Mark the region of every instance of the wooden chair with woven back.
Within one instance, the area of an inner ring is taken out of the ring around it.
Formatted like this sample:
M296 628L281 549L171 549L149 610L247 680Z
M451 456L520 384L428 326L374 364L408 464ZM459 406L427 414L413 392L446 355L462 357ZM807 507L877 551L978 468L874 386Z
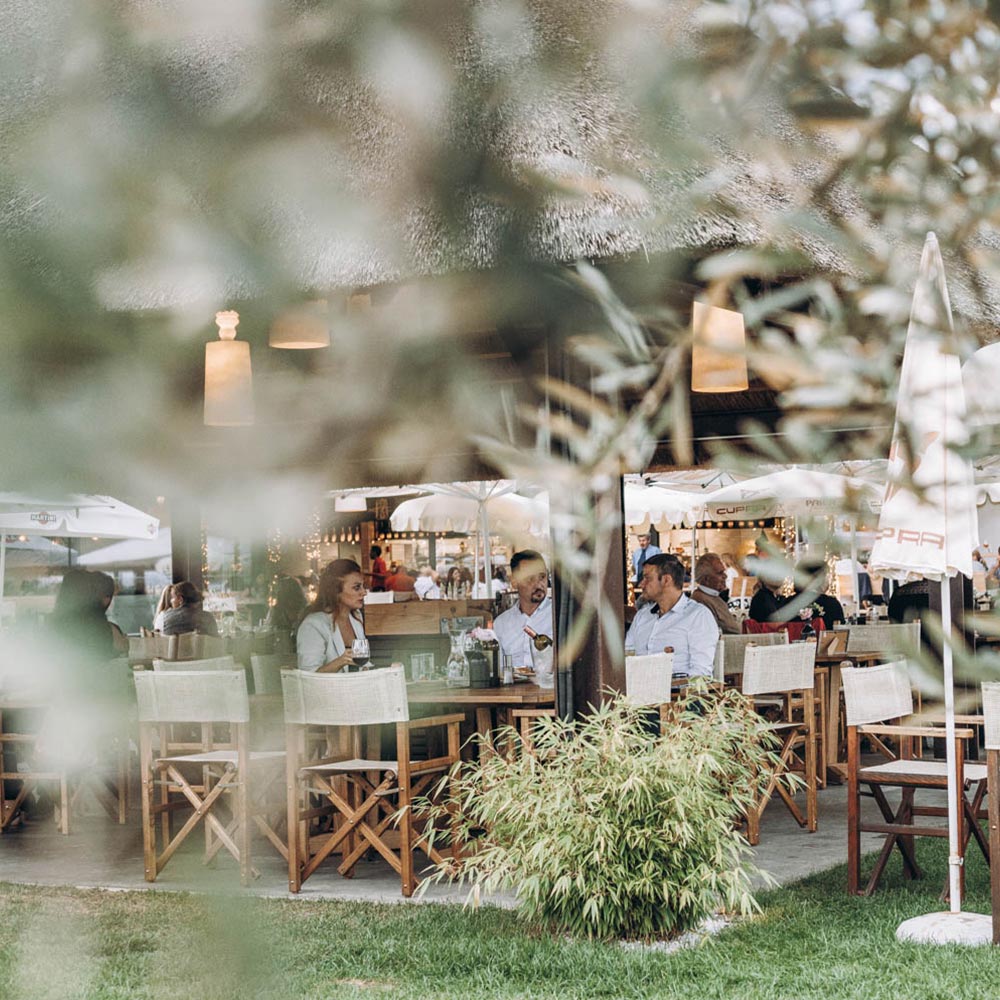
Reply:
M287 852L277 824L284 819L284 809L267 803L268 791L280 784L284 751L251 751L249 747L249 708L245 672L233 669L217 671L146 671L135 674L139 722L142 813L145 878L152 883L186 838L202 823L205 830L205 863L211 862L223 847L237 861L243 885L258 874L251 863L251 830L254 825L284 858ZM200 726L200 739L192 744L171 743L170 726L192 724ZM172 832L171 817L191 810L176 833ZM221 738L216 727L228 730Z
M763 698L778 700L780 718L770 724L770 730L779 741L775 754L775 765L753 805L746 811L747 839L752 846L759 843L761 818L774 793L778 794L799 826L813 832L817 829L817 741L814 693L815 642L762 646L748 645L745 651L741 688L743 694L756 700ZM784 780L787 773L802 770L805 783L806 810L804 814Z
M335 852L340 854L339 874L351 878L359 860L372 848L400 875L403 896L411 897L418 883L414 854L419 848L434 864L444 862L444 856L428 839L431 832L428 818L413 812L414 799L432 794L434 784L460 759L459 727L465 716L459 713L410 720L403 667L396 667L357 673L320 674L296 670L282 671L287 743L287 807L289 887L293 893ZM410 737L413 731L438 727L446 728L446 752L430 759L416 760L411 757ZM390 759L363 756L364 728L387 724L395 727L395 755ZM327 734L325 753L318 759L310 759L308 734L314 727L323 727ZM313 830L313 822L325 816L332 818L332 830Z
M0 696L0 834L14 826L36 792L54 799L56 823L63 834L70 834L72 814L81 812L90 794L112 819L123 825L127 819L128 771L131 712L125 700L130 700L130 665L124 656L95 666L98 691L76 692L72 695L56 690L9 690Z
M788 632L783 630L771 633L735 635L724 635L720 637L715 660L715 677L718 682L739 687L742 676L746 649L748 645L764 646L789 644ZM822 763L825 759L829 667L816 665L814 669L814 701L816 717L817 760ZM820 763L817 774L817 787L826 788L825 767Z
M943 739L945 729L909 720L913 713L913 698L906 660L862 668L842 668L846 712L848 755L848 889L852 894L869 895L876 889L895 847L901 855L905 879L921 878L922 873L916 861L915 836L948 837L948 826L915 824L916 818L947 816L946 806L917 804L915 796L918 790L947 790L948 774L946 761L916 758L913 743L926 737ZM990 848L976 818L986 791L986 765L965 761L965 742L974 736L971 727L956 728L955 752L960 822L960 851L963 857L970 837L974 837L988 860ZM863 884L861 868L861 835L864 831L887 835L868 882ZM861 811L864 785L880 811L880 821L864 820ZM867 763L862 758L862 739L867 739L886 760ZM893 787L901 789L900 805L893 811L884 790ZM890 724L891 720L902 720L901 724Z
M981 686L984 732L983 744L986 754L989 845L991 859L1000 859L1000 682L985 682ZM991 864L992 941L994 945L1000 944L1000 863Z
M153 671L160 672L166 672L221 671L242 669L242 665L237 663L231 655L225 655L211 658L188 660L175 660L153 659Z
M673 652L665 652L656 654L626 656L625 662L626 674L626 697L632 704L658 712L660 731L663 732L674 717L672 701Z

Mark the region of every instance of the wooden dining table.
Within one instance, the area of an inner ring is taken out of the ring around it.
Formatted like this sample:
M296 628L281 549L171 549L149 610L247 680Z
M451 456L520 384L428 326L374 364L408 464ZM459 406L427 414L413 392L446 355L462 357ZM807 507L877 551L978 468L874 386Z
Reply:
M510 724L510 711L519 708L552 708L555 704L555 691L529 682L490 688L450 687L443 681L420 681L407 683L407 698L409 706L445 706L475 711L475 732L487 738L496 726ZM251 739L254 749L280 749L283 745L283 719L282 696L278 694L250 695L251 723ZM373 726L371 737L374 744L379 726Z
M495 726L510 723L510 712L517 708L550 708L555 706L555 692L553 688L543 688L531 682L517 682L513 684L487 688L449 687L443 681L419 681L407 683L407 697L410 705L435 705L454 706L475 711L475 726L478 734L488 736Z

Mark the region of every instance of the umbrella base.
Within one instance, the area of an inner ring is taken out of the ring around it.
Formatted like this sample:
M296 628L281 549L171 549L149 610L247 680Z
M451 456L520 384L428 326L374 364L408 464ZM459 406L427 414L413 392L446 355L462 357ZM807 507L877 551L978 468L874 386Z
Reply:
M945 912L935 912L906 920L897 929L896 934L897 940L928 944L978 946L990 944L992 940L992 918L988 915L964 912L957 913Z

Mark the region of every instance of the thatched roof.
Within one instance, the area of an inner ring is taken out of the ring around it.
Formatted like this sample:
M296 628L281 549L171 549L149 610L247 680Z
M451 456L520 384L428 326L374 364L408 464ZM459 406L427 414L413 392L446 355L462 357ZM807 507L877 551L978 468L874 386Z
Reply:
M190 120L192 140L178 165L184 214L198 213L205 228L228 223L216 190L196 186L238 143L242 115L273 142L260 141L245 172L259 188L250 241L265 239L269 258L280 258L287 280L307 289L351 289L421 276L491 268L511 253L550 262L755 245L765 236L766 219L793 206L809 177L782 175L782 165L739 152L722 136L707 139L680 108L663 120L663 135L651 143L635 106L628 64L619 49L601 43L609 20L636 15L639 5L593 0L547 0L530 4L521 22L491 27L488 1L456 5L453 23L437 23L421 39L431 57L400 42L400 73L414 73L412 106L406 103L405 82L380 79L386 63L372 56L377 72L365 76L365 41L342 31L343 51L307 55L263 38L269 22L235 24L201 13L197 30L179 30L176 24L199 7L176 0L134 0L123 22L131 31L129 58L102 74L101 119L109 130L136 128L134 95L150 95L150 83ZM96 282L102 302L115 309L160 308L217 296L245 297L255 292L254 247L234 245L230 252L177 253L166 262L155 255L105 261ZM59 117L67 94L59 52L68 19L42 0L17 0L0 10L0 58L13 67L13 119ZM679 0L640 14L663 41L663 59L681 59L693 51L695 3ZM8 192L0 205L0 223L9 237L47 227L65 207L30 189ZM796 249L820 271L844 270L848 265L822 236L803 229ZM776 98L762 117L782 144L805 138ZM435 154L449 150L467 154L459 166L434 161ZM795 166L817 177L825 167L820 159ZM323 218L323 185L338 208ZM281 93L286 103L255 107L256 92L264 102ZM258 73L281 83L269 91L254 74ZM540 77L548 52L557 71ZM156 142L179 134L151 128ZM851 192L839 191L840 203L851 211ZM357 67L339 58L352 47ZM309 177L294 177L296 156ZM50 54L38 64L30 57L43 48ZM428 149L435 132L449 137ZM294 183L301 178L306 195L299 198ZM163 148L168 169L175 151ZM210 140L218 121L218 145Z

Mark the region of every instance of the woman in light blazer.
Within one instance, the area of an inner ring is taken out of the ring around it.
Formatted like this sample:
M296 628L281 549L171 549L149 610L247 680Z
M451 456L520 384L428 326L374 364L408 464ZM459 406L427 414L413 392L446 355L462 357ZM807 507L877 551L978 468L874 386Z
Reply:
M306 608L297 632L297 656L299 669L314 672L337 672L354 663L351 647L355 638L365 638L361 612L366 591L360 566L354 560L338 559L330 563L321 574L315 600Z

